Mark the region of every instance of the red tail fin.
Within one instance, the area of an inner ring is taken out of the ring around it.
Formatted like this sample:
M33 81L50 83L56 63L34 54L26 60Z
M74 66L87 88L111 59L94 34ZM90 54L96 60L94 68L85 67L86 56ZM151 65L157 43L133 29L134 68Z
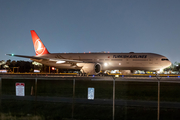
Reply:
M31 34L34 46L34 48L37 56L38 55L49 54L48 50L46 48L38 36L34 30L31 30Z

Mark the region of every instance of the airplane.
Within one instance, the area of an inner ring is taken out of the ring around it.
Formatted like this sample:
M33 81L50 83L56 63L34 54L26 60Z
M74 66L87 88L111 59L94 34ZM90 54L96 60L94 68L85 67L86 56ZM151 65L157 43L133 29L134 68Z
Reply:
M30 30L34 47L36 55L35 56L17 55L12 54L8 54L6 55L20 57L29 58L33 61L35 61L43 64L48 66L52 66L56 68L67 69L71 69L80 70L82 74L88 74L95 75L103 73L107 70L128 70L133 71L137 70L152 71L158 71L165 68L170 66L172 64L171 63L168 59L168 58L162 55L153 53L136 53L132 52L128 53L106 53L102 52L92 53L50 53L47 49L34 30Z

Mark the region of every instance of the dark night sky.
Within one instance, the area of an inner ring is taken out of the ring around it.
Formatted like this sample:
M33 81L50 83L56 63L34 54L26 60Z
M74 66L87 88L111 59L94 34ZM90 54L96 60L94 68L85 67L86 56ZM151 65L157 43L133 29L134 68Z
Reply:
M157 53L167 57L174 63L175 61L180 62L180 9L180 0L113 0L111 1L103 0L30 0L0 0L0 60L27 60L29 59L5 56L6 53L11 53L23 55L35 55L30 30L35 30L47 48L51 53L72 52L76 53L79 52L98 52L102 51L119 52L144 52Z

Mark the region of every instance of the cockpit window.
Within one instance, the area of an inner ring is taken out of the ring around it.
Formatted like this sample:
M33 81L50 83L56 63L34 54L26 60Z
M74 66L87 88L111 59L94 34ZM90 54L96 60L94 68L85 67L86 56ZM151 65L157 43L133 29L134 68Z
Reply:
M161 59L163 61L170 61L167 59L163 59L165 58Z

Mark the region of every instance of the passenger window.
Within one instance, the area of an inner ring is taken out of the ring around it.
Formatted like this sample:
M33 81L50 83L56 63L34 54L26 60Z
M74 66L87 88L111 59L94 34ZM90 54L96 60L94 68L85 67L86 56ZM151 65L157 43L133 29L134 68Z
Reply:
M161 61L170 61L167 59L161 59Z

